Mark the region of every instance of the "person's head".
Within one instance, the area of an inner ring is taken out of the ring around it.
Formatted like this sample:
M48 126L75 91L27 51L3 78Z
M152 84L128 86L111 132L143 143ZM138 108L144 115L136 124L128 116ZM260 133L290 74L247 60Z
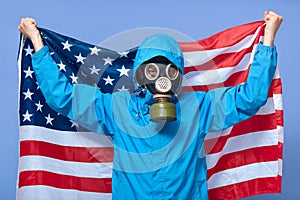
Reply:
M169 102L167 102L172 96L180 91L183 72L184 70L184 61L182 51L178 43L175 39L170 36L162 34L156 34L145 39L139 47L134 61L134 77L138 85L145 87L155 96L153 96L159 103L152 106L150 113L154 117L150 117L152 121L172 121L176 119L176 117L162 114L162 112L175 112L174 108L175 106ZM159 107L159 109L152 109L154 107ZM159 112L158 115L154 113Z

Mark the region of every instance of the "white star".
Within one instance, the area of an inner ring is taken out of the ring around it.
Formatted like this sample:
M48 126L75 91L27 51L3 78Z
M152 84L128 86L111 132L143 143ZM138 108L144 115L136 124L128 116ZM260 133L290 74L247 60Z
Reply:
M35 111L39 111L42 112L42 108L43 106L44 105L40 104L40 100L39 102L34 104L37 106L37 110Z
M24 49L26 52L26 57L28 55L32 55L32 53L34 49L31 48L29 44L27 48L28 49Z
M80 63L84 64L84 59L85 61L86 57L83 57L81 54L80 52L78 56L75 56L77 60L77 62L82 62Z
M59 68L61 72L62 70L66 72L66 68L65 70L66 65L62 63L62 62L61 60L59 64L56 64L60 67Z
M91 70L91 74L96 73L94 74L100 75L97 73L101 70L97 68L96 68L94 64L93 67L94 68L88 68Z
M124 51L126 52L118 52L120 56L120 58L123 57L128 57L128 55L129 51Z
M80 52L78 56L74 56L77 58L77 63L80 62L83 64L84 64L84 59L86 59L86 57L82 57L81 53Z
M61 43L64 47L63 46L63 50L68 49L66 50L71 51L70 47L74 46L71 44L69 44L68 39L65 43L61 42Z
M50 54L51 56L55 54L54 52L50 52Z
M129 77L128 72L129 70L130 72L130 69L126 69L124 65L123 64L121 69L118 69L116 70L120 72L119 78L120 77L123 75L127 76L128 77Z
M30 114L28 111L28 109L24 115L23 113L24 120L23 118L23 122L27 120L30 121L32 120L29 118L33 116L33 114Z
M114 61L114 59L112 59L109 57L105 58L102 59L105 61L104 65L108 65L106 64L112 65L112 61Z
M124 84L122 87L123 88L118 89L120 88L116 89L119 91L128 91L130 89L125 88Z
M32 72L29 66L27 70L24 70L22 71L26 73L25 78L29 77L32 78L33 78L32 75L34 72L33 70Z
M72 79L72 83L79 83L77 81L78 77L75 76L73 72L72 75L69 77Z
M31 93L29 89L29 87L27 91L28 92L23 92L23 93L25 96L24 100L26 100L28 97L31 101L32 99L32 97L31 96L35 93Z
M112 82L116 79L111 79L109 75L108 76L107 78L103 78L105 81L105 85L109 84L112 85L114 84Z
M98 55L98 52L102 51L100 50L102 49L98 49L95 45L93 48L89 48L91 51L91 53L89 54L94 55L92 54Z
M68 120L72 123L71 128L75 126L76 127L78 128L80 126L72 120Z
M45 117L47 121L46 124L50 124L53 125L52 122L54 119L53 117L52 119L49 113L47 117Z

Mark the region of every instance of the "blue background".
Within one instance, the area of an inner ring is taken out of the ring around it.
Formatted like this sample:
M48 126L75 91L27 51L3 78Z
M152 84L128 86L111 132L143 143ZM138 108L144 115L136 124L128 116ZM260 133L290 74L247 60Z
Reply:
M283 189L282 194L272 194L255 196L248 199L261 199L268 200L287 199L291 200L300 199L300 194L298 190L300 177L300 163L299 154L300 150L299 119L298 113L300 113L299 102L299 76L300 68L297 61L299 57L300 36L299 15L300 1L292 0L252 0L244 1L230 0L224 1L218 0L203 1L199 0L183 1L168 0L162 1L157 0L147 1L118 1L114 0L100 1L95 0L83 1L75 0L69 1L11 0L2 2L0 15L1 23L0 52L1 60L0 75L0 104L0 142L1 165L0 176L0 199L15 199L18 161L18 83L17 56L19 40L19 34L17 27L21 18L29 16L35 18L40 26L91 43L98 44L111 36L130 29L146 27L159 27L171 29L178 31L196 39L202 39L229 27L262 19L264 10L273 10L284 16L284 21L279 31L275 42L277 46L279 55L279 64L284 90L285 126L284 163L283 170Z

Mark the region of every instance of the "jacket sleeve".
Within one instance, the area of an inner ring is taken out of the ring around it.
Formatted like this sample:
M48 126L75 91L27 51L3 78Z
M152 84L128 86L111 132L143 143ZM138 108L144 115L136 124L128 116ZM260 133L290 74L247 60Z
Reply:
M55 61L52 58L49 53L49 48L45 46L40 50L32 55L32 65L40 88L49 106L57 112L69 118L87 129L97 133L102 133L111 135L113 131L112 128L113 126L110 107L111 101L111 94L104 94L100 92L98 88L81 84L76 84L72 85L64 74L60 72Z
M207 93L206 98L210 99L211 103L211 113L209 131L219 131L227 128L251 117L265 104L268 98L268 91L274 76L277 64L277 54L275 46L265 46L261 43L259 43L246 82L233 87L229 87L214 89Z

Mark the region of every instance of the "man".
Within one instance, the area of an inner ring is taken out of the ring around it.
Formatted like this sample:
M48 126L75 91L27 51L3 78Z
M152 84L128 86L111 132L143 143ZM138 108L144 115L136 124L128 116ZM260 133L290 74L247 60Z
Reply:
M32 55L32 64L40 87L49 105L54 110L70 118L93 132L109 135L113 138L114 145L113 194L113 199L207 199L206 174L206 167L205 158L198 157L207 131L217 131L229 127L254 115L267 100L268 90L273 78L277 63L277 55L274 40L283 18L274 12L264 12L264 18L266 22L264 42L259 44L246 83L233 87L215 89L208 92L180 92L184 62L181 49L176 41L169 36L160 34L151 36L143 41L139 48L134 61L134 77L137 84L137 92L131 94L127 91L105 94L101 93L97 88L81 84L71 85L65 76L61 74L49 53L48 47L44 45L34 19L28 18L22 19L18 29L32 41L36 53Z

